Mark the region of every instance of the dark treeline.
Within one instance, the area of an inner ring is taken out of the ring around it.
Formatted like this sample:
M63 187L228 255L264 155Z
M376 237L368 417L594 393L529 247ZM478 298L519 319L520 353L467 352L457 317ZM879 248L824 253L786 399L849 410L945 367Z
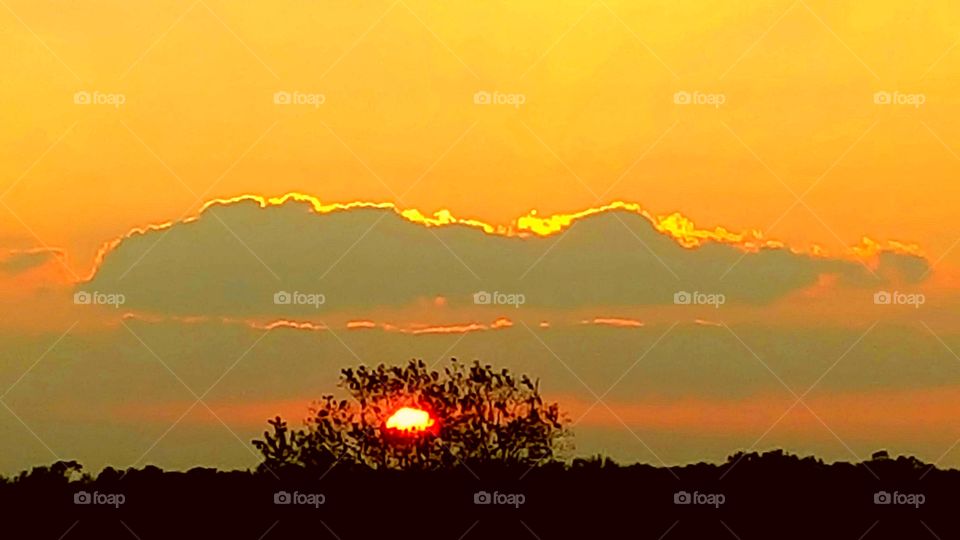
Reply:
M298 467L225 472L200 468L184 472L168 472L152 467L120 471L108 468L93 477L72 461L29 470L0 482L0 503L5 520L2 538L101 539L245 538L256 539L295 538L367 539L378 538L504 539L619 538L677 539L681 538L782 539L960 538L959 510L960 470L941 470L904 456L892 460L881 454L864 463L824 463L818 459L797 457L779 452L736 454L722 464L699 464L668 468L639 465L622 466L599 458L562 463L552 462L536 467L463 465L446 470L378 470L341 463L322 473Z

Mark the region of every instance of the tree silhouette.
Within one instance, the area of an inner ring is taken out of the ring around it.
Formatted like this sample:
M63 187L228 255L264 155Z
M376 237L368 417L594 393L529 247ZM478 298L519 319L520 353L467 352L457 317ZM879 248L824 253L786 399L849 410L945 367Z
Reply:
M412 360L404 366L388 367L382 364L374 368L363 367L342 369L339 385L351 398L337 400L333 395L325 395L311 406L304 430L291 430L279 416L269 422L274 432L264 431L264 439L252 441L264 457L264 466L272 470L285 467L326 468L339 462L379 469L437 469L472 463L535 464L555 459L566 447L570 434L557 403L544 403L537 382L525 375L515 376L506 369L497 370L476 362L469 366L454 359L442 371L430 370L422 360ZM385 420L400 407L412 407L427 411L436 422L430 429L414 433L406 433L386 428Z

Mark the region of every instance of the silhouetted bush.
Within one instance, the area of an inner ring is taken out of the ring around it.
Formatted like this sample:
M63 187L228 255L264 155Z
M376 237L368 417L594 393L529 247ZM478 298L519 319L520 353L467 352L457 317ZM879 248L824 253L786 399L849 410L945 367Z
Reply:
M264 457L263 466L271 470L280 470L292 466L314 469L330 468L335 462L378 469L448 469L464 464L494 463L524 465L544 463L556 458L564 449L569 436L558 404L543 402L537 382L525 375L515 376L506 369L497 370L477 362L468 367L454 359L443 371L430 370L422 360L412 360L404 366L388 367L382 364L374 368L363 367L342 369L340 385L351 399L337 399L332 395L325 395L311 407L305 430L292 430L280 416L269 422L274 432L264 432L264 439L252 441ZM400 435L385 427L386 419L401 406L426 410L437 423L429 429L414 436Z

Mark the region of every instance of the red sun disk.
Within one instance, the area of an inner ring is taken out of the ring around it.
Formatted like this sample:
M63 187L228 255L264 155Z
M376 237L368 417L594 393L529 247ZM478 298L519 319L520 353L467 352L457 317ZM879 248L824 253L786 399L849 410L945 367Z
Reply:
M435 421L426 410L410 407L402 407L393 413L386 421L385 426L388 430L395 432L406 434L416 434L424 432L431 428L435 423Z

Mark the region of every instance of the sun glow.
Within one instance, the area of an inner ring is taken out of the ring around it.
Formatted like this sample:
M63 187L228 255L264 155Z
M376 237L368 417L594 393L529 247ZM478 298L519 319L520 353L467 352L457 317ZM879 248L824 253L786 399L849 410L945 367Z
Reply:
M430 416L427 411L409 407L404 407L397 410L386 422L386 428L413 434L414 433L425 431L434 425L435 421Z

